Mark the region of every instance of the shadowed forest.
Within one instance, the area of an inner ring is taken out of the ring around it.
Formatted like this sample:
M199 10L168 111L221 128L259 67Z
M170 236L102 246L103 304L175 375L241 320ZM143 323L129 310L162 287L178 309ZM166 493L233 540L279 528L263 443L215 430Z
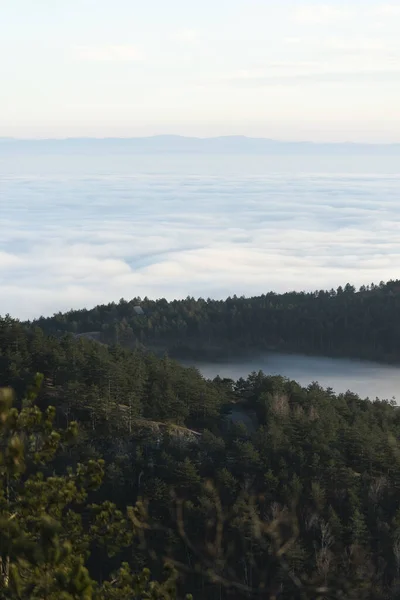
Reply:
M167 355L158 356L147 348L177 352L246 351L262 346L393 360L399 359L399 281L355 291L352 287L313 294L268 294L259 298L231 298L223 302L187 299L179 302L135 300L24 323L5 317L0 320L0 478L0 598L126 599L137 598L270 598L398 598L400 593L400 412L392 402L365 400L350 392L338 395L314 383L305 387L282 377L252 373L245 379L204 379L195 368L185 368ZM90 333L104 343L76 334Z
M272 292L258 297L231 297L224 300L198 299L190 298L168 302L164 299L153 301L141 298L98 306L93 309L59 313L50 318L40 318L35 323L49 333L91 333L93 337L107 343L135 347L142 345L160 352L168 351L169 355L179 358L221 358L266 350L306 353L320 355L361 358L386 362L400 362L400 279L377 285L362 286L358 291L350 284L328 291L277 293Z

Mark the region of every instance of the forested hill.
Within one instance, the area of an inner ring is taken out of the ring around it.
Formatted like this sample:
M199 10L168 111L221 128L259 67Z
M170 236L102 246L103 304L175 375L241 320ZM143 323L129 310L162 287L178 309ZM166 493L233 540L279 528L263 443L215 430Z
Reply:
M400 580L400 409L388 402L362 400L350 392L337 396L313 383L305 388L285 378L253 373L246 379L205 381L195 369L185 369L171 359L69 336L48 336L40 329L5 318L0 319L0 386L11 386L16 390L19 413L10 408L7 395L0 393L0 459L0 551L0 559L10 570L0 569L0 597L15 600L23 598L80 600L183 599L189 591L198 600L252 599L312 600L318 598L380 600L399 598ZM21 402L39 370L45 376L36 403L44 412L44 421L30 402ZM228 412L245 410L253 426L233 422ZM76 437L69 443L59 435L76 420ZM146 565L160 585L147 583L149 574L133 578ZM51 405L55 407L55 426L62 430L58 435L50 428ZM21 460L24 451L32 460Z
M400 362L400 279L377 285L362 286L357 292L351 284L328 291L277 293L271 292L261 296L249 298L233 296L222 301L190 298L168 302L164 299L154 301L140 298L96 307L90 310L79 310L38 319L36 323L46 331L57 334L69 331L75 333L93 332L101 341L133 347L142 344L157 351L168 351L173 357L218 356L269 349L341 356L348 356L386 361Z
M0 320L0 363L1 385L11 386L21 395L37 371L45 375L43 392L48 400L53 399L67 420L78 416L80 420L91 421L97 436L106 428L109 434L113 423L118 427L118 422L138 418L190 426L203 427L208 426L219 413L221 402L226 402L227 398L216 386L202 378L197 370L184 368L177 363L166 358L160 359L148 353L103 345L84 338L76 339L71 334L59 338L48 336L39 327L30 327L6 317Z

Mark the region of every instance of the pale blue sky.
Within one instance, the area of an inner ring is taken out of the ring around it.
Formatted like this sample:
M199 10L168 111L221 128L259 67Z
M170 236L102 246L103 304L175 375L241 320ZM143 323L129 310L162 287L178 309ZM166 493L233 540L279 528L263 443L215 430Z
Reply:
M379 142L400 141L400 1L357 0L316 2L296 0L92 0L1 0L0 41L0 137L134 136L168 133L202 136L238 134L286 139L345 140Z

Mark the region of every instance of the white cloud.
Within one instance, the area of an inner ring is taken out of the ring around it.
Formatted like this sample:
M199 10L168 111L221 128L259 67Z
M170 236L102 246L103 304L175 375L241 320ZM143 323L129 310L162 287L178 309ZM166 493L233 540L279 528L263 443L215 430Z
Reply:
M363 55L364 59L366 58L366 53L400 52L400 44L398 40L389 39L380 37L354 35L350 37L342 35L328 35L324 34L319 36L310 36L306 38L284 38L283 42L287 45L294 45L299 46L296 51L300 50L300 44L302 56L311 50L320 61L325 56L327 51L331 51L333 55L339 56L347 54L356 54Z
M178 42L191 44L197 41L199 36L197 31L193 29L182 29L173 33L171 37L172 40Z
M132 176L130 158L116 177L91 174L92 159L75 159L85 170L84 178L75 175L33 178L13 177L2 182L2 191L9 201L3 207L2 215L5 225L2 238L4 249L0 254L0 314L8 313L24 318L102 303L137 296L176 298L189 295L223 297L232 294L256 294L271 290L328 288L350 281L357 285L396 276L393 266L400 262L400 207L398 201L399 177L383 175L336 175L279 170L260 168L259 173L242 166L242 162L215 163L215 176L196 159L186 164L186 175L181 167L157 173L135 160L136 175ZM107 172L111 173L117 159L110 156ZM67 169L72 157L63 157L63 165ZM360 166L370 171L367 163ZM309 168L316 168L313 160Z
M73 50L75 58L86 61L103 62L134 62L143 60L143 54L136 46L127 44L128 45L111 45L89 46L76 46Z
M271 70L264 72L264 75L239 74L227 79L227 81L235 85L263 87L287 85L291 85L303 86L313 84L336 84L367 85L368 87L373 83L384 83L393 84L398 87L400 80L400 69L398 63L389 64L383 69L380 64L377 68L362 69L349 65L340 69L330 67L311 70L307 72L302 69L298 69L292 72L275 72Z
M382 4L371 9L370 13L372 16L385 17L400 17L400 4Z
M393 44L388 40L380 38L364 37L354 36L351 38L347 37L329 36L323 40L321 45L326 48L346 52L355 52L360 53L391 50L393 48Z
M246 85L287 85L291 84L302 85L317 83L344 83L370 85L374 82L378 81L397 84L400 80L400 42L390 39L361 35L355 35L350 38L344 35L324 35L320 34L303 39L299 48L286 54L287 60L271 61L252 69L241 69L225 75L225 81Z
M286 74L289 72L296 72L306 70L307 73L311 69L319 70L323 64L321 61L313 60L294 60L290 61L281 61L266 63L265 66L255 69L243 69L233 73L233 77L249 79L265 76L272 73L279 73Z
M19 257L9 253L0 250L0 272L3 271L17 267L21 262L21 261Z
M294 9L291 15L292 19L303 25L323 24L328 25L335 23L345 22L351 19L360 18L369 19L379 17L386 18L396 17L400 16L400 4L384 4L380 3L373 7L361 6L357 10L348 6L335 6L332 4L304 4L299 6ZM286 43L298 43L299 38L293 37L286 38Z
M303 24L318 24L327 23L327 24L338 21L348 20L354 16L354 11L344 7L337 7L326 4L321 4L317 5L303 5L296 8L292 14L293 19Z
M301 44L305 42L304 38L300 37L293 36L289 37L285 37L283 40L284 44L291 45L297 45Z

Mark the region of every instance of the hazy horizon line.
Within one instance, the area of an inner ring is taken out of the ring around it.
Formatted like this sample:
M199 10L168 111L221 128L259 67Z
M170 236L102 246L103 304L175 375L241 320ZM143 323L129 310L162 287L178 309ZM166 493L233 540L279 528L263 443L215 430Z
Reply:
M342 145L361 146L400 146L400 140L393 142L355 141L351 140L341 141L316 141L304 139L300 140L271 138L263 136L250 136L238 134L207 136L204 137L175 134L157 134L142 136L84 136L50 137L28 137L0 136L0 142L59 142L82 141L92 141L97 142L118 141L125 142L130 141L153 140L168 140L194 141L203 142L220 140L266 142L277 144L290 144L297 145L301 144L338 146Z

